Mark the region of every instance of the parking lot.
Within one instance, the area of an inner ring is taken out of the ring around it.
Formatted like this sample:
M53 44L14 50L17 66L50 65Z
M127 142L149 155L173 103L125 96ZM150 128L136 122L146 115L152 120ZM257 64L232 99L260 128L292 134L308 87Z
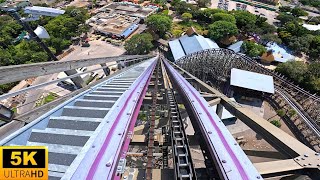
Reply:
M217 8L229 11L236 10L246 10L253 14L259 15L264 17L267 18L267 22L270 24L272 24L278 20L275 19L277 16L279 14L274 11L269 10L261 8L256 7L242 3L237 2L228 0L211 0L211 8Z

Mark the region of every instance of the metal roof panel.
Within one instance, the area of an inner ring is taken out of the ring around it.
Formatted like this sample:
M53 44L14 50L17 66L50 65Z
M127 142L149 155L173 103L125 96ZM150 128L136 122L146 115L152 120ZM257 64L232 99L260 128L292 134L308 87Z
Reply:
M270 93L274 93L274 84L273 77L271 76L266 75L252 72L238 69L234 68L232 68L231 71L231 80L230 84L234 86L250 89L265 92Z

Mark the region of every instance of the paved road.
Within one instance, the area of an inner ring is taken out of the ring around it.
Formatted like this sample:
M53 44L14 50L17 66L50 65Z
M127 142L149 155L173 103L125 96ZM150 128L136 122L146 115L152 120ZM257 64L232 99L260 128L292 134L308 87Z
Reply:
M62 61L74 59L81 59L92 58L105 57L118 56L124 53L124 49L119 47L114 46L103 41L97 40L93 40L95 41L89 41L91 46L86 48L78 46L74 46L75 50L61 60ZM59 89L57 85L53 84L48 87L46 87L34 90L29 91L26 97L26 99L23 105L17 110L19 114L22 114L27 112L33 109L35 105L36 100L39 99L42 94L47 91L56 87L58 88L54 90ZM37 77L33 83L33 85L44 83L56 78L58 74L51 74L53 75L49 75L38 77ZM63 92L60 92L60 94L64 95L70 91L65 90L67 91ZM102 71L102 69L99 74L101 75ZM89 69L94 68L92 67L87 68ZM96 66L95 66L96 69L98 67Z

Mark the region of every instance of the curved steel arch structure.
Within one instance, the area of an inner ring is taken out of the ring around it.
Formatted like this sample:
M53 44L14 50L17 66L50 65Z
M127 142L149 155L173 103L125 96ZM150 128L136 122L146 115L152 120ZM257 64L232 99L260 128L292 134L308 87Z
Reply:
M274 77L276 93L284 99L293 107L297 110L298 114L305 120L308 126L319 139L320 135L320 97L315 94L312 94L287 80L284 76L274 71L265 68L254 60L242 54L236 53L234 51L220 48L221 49L211 49L202 51L188 55L178 60L176 63L181 67L197 77L208 83L210 83L222 92L224 92L224 88L227 83L231 73L231 68L236 68L269 75Z

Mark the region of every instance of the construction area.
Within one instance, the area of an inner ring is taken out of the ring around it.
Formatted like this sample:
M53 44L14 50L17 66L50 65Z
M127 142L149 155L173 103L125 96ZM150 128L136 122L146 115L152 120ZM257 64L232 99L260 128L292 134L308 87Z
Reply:
M159 7L147 4L138 5L126 2L115 2L104 6L96 11L96 15L90 18L87 22L95 31L108 37L120 39L125 39L133 33L139 28L139 24L143 23L145 18L156 11Z

